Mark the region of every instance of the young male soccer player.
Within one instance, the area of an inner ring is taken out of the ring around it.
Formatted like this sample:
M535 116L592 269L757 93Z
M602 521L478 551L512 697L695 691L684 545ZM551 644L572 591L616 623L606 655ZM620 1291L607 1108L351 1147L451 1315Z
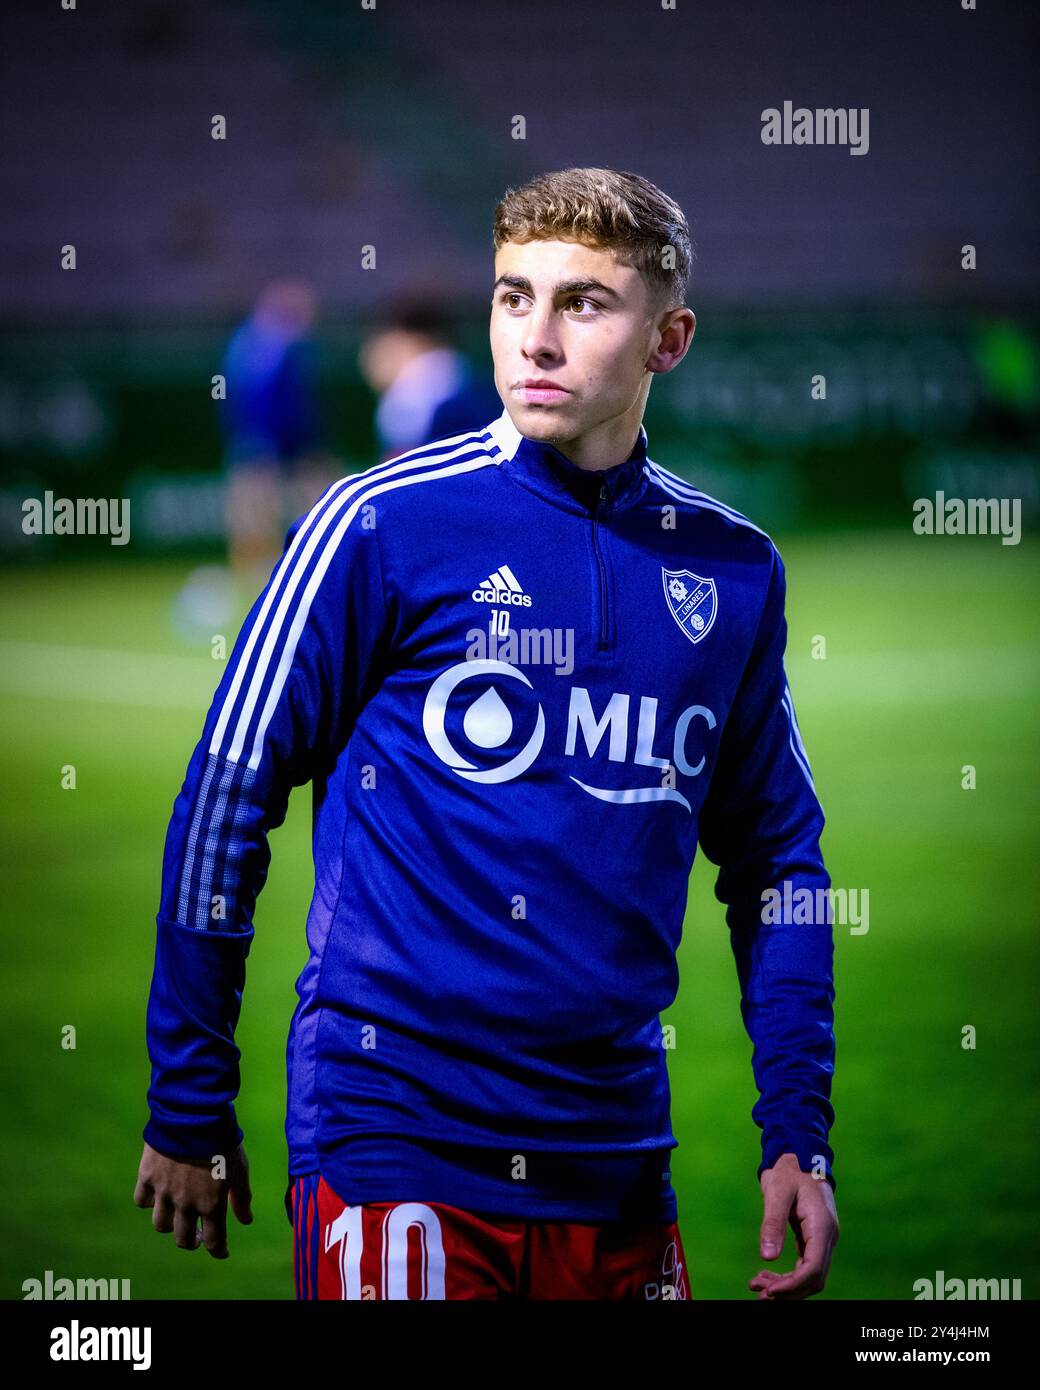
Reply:
M496 211L491 343L503 413L484 428L411 451L337 483L290 529L284 554L242 628L168 827L148 1025L151 1115L134 1199L180 1247L226 1256L226 1204L251 1221L248 1171L234 1109L240 1058L234 1041L255 904L269 865L268 831L282 823L291 787L313 781L315 886L288 1047L288 1211L294 1227L297 1298L688 1298L691 1291L669 1172L669 1086L659 1013L677 996L677 953L696 842L719 868L760 1100L763 1260L776 1258L790 1221L801 1253L793 1273L762 1270L749 1282L760 1298L800 1298L822 1289L838 1229L831 1186L832 927L763 906L830 887L818 845L823 821L785 675L784 567L770 538L744 517L651 461L642 418L651 381L684 359L696 325L685 299L691 251L683 212L653 184L633 174L594 168L551 173L509 192Z

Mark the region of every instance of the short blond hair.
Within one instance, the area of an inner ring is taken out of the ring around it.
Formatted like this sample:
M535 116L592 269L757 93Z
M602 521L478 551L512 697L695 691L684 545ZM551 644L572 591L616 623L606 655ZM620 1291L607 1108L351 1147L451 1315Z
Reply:
M493 239L496 252L507 241L523 242L553 239L577 241L594 248L611 250L619 263L631 265L643 274L654 311L685 306L693 255L687 221L679 205L649 180L633 172L594 167L576 167L538 175L517 189L509 189L495 209Z

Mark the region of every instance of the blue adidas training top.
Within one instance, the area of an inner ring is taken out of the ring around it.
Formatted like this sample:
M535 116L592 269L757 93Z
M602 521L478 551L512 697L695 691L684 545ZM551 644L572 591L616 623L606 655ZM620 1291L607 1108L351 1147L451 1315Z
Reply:
M505 412L485 428L411 451L336 483L288 531L284 553L242 627L191 760L167 830L147 1033L152 1072L145 1140L175 1157L225 1154L243 1138L234 1110L241 1056L234 1040L257 899L269 866L268 833L283 821L291 787L313 782L315 885L287 1050L289 1177L319 1171L345 1201L432 1200L516 1219L675 1219L667 1038L658 1019L678 993L677 953L697 842L717 866L753 1054L763 1169L791 1150L805 1169L832 1162L830 1088L834 1062L831 912L804 923L791 904L830 886L818 843L824 822L785 676L784 566L770 538L745 518L648 459L644 427L629 460L594 474L519 433ZM781 920L763 920L763 891L783 893Z

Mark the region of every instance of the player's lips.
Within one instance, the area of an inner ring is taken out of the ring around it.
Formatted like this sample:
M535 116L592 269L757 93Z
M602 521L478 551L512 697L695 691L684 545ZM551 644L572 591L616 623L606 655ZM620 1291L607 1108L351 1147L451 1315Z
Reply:
M571 392L548 379L540 378L534 378L525 380L512 388L520 393L525 401L544 404L553 403L562 399Z

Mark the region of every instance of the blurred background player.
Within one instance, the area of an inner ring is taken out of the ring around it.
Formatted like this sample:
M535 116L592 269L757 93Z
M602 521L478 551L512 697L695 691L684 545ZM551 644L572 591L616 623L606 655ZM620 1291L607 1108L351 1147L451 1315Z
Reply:
M308 510L334 478L335 468L323 447L323 429L318 398L316 350L311 334L317 313L317 298L311 285L303 279L281 279L270 282L259 294L254 309L229 340L221 368L226 381L226 398L219 403L220 421L226 444L228 553L231 572L236 585L250 592L263 583L281 553L285 530L298 515Z
M478 373L457 345L452 317L434 301L401 302L382 313L364 339L359 352L359 366L364 379L379 399L374 420L381 460L448 436L482 428L503 409L491 376Z
M305 279L285 278L270 281L259 294L251 312L230 337L220 366L225 396L218 400L218 418L224 442L228 568L210 564L192 569L176 598L171 612L174 628L191 642L227 625L264 582L281 554L285 532L294 519L307 510L340 472L323 446L324 433L317 388L317 353L311 333L317 314L317 297Z

